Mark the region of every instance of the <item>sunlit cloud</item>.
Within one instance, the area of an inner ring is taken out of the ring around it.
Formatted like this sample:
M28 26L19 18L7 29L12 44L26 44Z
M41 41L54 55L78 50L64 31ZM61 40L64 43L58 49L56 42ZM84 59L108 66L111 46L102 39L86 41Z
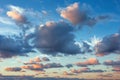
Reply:
M77 62L76 65L78 66L85 67L91 65L96 65L100 64L98 60L99 59L93 58L89 58L89 59L83 62Z

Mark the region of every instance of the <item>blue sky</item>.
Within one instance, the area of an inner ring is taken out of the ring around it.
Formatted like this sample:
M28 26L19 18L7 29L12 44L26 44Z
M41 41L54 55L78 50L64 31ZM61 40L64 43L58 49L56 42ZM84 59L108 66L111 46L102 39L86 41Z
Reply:
M120 69L120 12L120 0L31 0L27 1L13 0L3 0L5 1L0 0L0 66L0 74L7 75L32 75L40 77L45 77L45 75L39 73L43 72L47 75L51 77L59 76L62 77L70 77L80 78L81 73L86 73L82 76L85 77L92 74L91 78L96 78L100 74L106 74L110 73L113 77L117 79L115 72L119 73ZM66 65L71 65L69 69ZM50 60L44 60L43 58L46 58ZM69 75L73 73L73 76ZM74 75L78 73L78 76ZM56 72L58 74L53 74ZM41 75L36 75L38 73ZM23 73L21 72L26 71ZM94 73L97 72L97 74Z

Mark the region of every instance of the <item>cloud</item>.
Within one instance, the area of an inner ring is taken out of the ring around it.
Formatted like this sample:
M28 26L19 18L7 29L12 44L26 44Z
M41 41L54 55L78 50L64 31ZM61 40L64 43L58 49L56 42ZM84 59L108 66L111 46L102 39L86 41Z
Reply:
M29 11L26 9L24 9L20 7L12 5L9 5L8 7L10 10L6 12L6 15L12 19L16 25L20 28L22 32L21 31L21 36L24 38L26 38L27 33L28 35L30 35L26 32L33 27L33 25L29 20L30 17L26 16L29 14L27 12Z
M23 69L26 69L35 71L39 70L37 71L46 71L43 69L56 68L60 68L64 66L59 63L48 63L44 64L40 63L42 64L38 63L33 63L35 64L26 64L20 67Z
M50 59L46 57L44 57L43 56L42 61L50 61Z
M43 57L41 58L37 56L37 57L34 58L29 60L28 62L24 62L25 66L26 65L36 64L44 61L50 61L50 59L46 57Z
M66 67L69 68L73 67L73 65L71 64L67 64Z
M75 75L72 73L70 73L66 71L65 72L64 70L63 75Z
M25 16L24 18L22 15L15 11L9 11L8 10L7 15L18 22L22 23L26 22Z
M44 68L43 64L39 64L38 63L30 65L21 66L22 69L25 69L37 71L37 70L40 71L44 71L44 69L42 68Z
M47 11L43 10L42 11L41 10L42 14L47 15L49 13Z
M42 52L53 55L57 55L57 53L62 53L67 54L65 55L71 54L73 55L81 52L78 44L77 46L75 43L74 37L75 39L75 37L72 32L73 32L73 27L66 23L62 21L58 22L54 22L50 21L52 22L48 22L44 25L37 28L35 32L37 32L34 35L34 42L33 40L34 47L35 47Z
M7 18L5 17L0 17L0 23L11 25L14 25L14 23Z
M0 13L2 13L4 11L1 7L0 9Z
M36 57L32 60L35 62L41 62L41 59L38 57Z
M0 36L0 57L3 58L9 58L15 56L19 56L17 55L23 56L28 55L24 53L32 52L31 48L29 48L31 47L24 43L23 42L20 37L14 36L7 36L9 37L1 35Z
M79 69L71 69L70 71L73 73L77 73L88 72L90 69L86 67Z
M107 66L112 66L113 67L112 71L119 72L120 72L120 60L112 61L114 60L106 60L103 64Z
M96 73L101 73L106 71L104 70L99 69L97 70L90 70L85 72L90 73L88 72Z
M114 66L112 70L112 71L119 72L120 72L120 65L118 66Z
M82 44L81 49L82 53L88 53L93 52L91 48L91 46L87 41L83 41Z
M99 61L95 58L91 58L83 62L77 62L76 65L78 66L85 67L89 65L98 65L99 63Z
M120 61L119 60L115 61L111 60L107 60L102 64L109 66L120 66Z
M103 40L96 44L94 48L96 53L96 55L101 56L107 55L111 53L115 53L119 54L120 52L120 34L118 33L117 33L107 36L104 37Z
M60 16L63 17L63 18L68 20L75 25L85 25L92 26L96 24L98 22L102 20L110 19L108 18L111 16L106 15L102 15L94 17L91 17L89 14L90 6L86 4L81 4L81 5L80 7L79 3L75 2L75 3L70 5L63 9L58 9L59 13L60 11Z
M77 73L75 74L82 73L98 73L105 72L105 71L100 69L96 70L93 70L89 68L85 67L84 68L78 69L73 69L69 70L73 73Z
M59 63L48 63L44 65L44 68L60 68L64 66Z
M113 74L101 74L97 76L106 77L113 77Z
M4 69L6 70L4 71L14 71L15 72L23 70L19 67L8 67Z
M25 15L25 9L21 8L17 6L11 5L10 5L7 7L11 10L6 12L7 16L13 19L14 20L16 20L14 21L18 24L16 25L28 24L29 23Z

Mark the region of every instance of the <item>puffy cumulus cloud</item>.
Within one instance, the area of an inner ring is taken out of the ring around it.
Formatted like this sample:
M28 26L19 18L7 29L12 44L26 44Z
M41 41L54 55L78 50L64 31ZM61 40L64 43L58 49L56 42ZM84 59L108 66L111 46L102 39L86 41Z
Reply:
M50 59L46 57L44 57L43 56L42 61L50 61Z
M33 66L24 65L26 66L21 66L22 69L31 69L32 67Z
M8 16L12 18L12 19L18 21L16 22L25 23L26 22L26 18L16 11L8 11L7 14Z
M104 37L102 41L95 45L94 50L95 48L96 55L101 56L107 55L111 53L115 53L119 54L120 52L120 34L118 33L117 33Z
M6 13L8 17L10 17L14 20L19 24L27 24L25 23L29 24L28 23L27 19L24 14L25 11L26 10L17 6L10 5L8 6L10 10L11 11L7 11L7 13Z
M94 17L91 17L88 13L90 12L88 11L90 7L86 4L83 4L82 6L82 3L80 7L79 3L76 2L76 3L70 5L63 9L58 9L59 13L60 11L60 16L68 20L74 24L74 25L78 25L78 24L82 25L86 25L91 26L95 25L98 21L107 19L110 17L107 15L102 15Z
M64 66L59 63L48 63L44 65L44 68L60 68Z
M41 70L41 71L45 69L54 68L59 68L64 67L62 64L58 63L47 63L45 64L39 63L35 62L37 63L24 63L23 67L22 65L21 68L25 69L34 70Z
M28 45L23 43L23 42L20 37L14 36L6 36L0 35L0 58L10 58L11 57L20 55L23 56L28 55L24 53L32 52L31 47Z
M34 58L29 60L28 62L24 62L24 65L29 65L36 64L40 63L44 61L49 61L51 60L47 57L43 57L41 58L37 56L37 57Z
M44 25L37 28L35 32L37 32L34 35L34 41L33 39L34 46L42 52L53 55L57 55L57 53L63 53L67 55L67 54L71 54L73 55L81 52L80 49L79 45L76 45L75 43L75 39L74 41L75 36L73 34L73 27L66 23L62 21L58 22L54 22L50 21L52 22L48 22Z
M95 58L91 58L83 62L77 62L76 65L79 66L85 67L89 65L98 65L99 63L99 61Z
M15 72L23 70L19 67L8 67L4 69L6 70L4 71L14 71Z
M31 70L35 70L44 71L43 69L43 67L44 69L43 64L33 64Z
M29 65L21 66L21 68L31 70L37 71L36 70L40 71L44 71L44 69L42 68L44 68L43 64L31 64L33 65Z

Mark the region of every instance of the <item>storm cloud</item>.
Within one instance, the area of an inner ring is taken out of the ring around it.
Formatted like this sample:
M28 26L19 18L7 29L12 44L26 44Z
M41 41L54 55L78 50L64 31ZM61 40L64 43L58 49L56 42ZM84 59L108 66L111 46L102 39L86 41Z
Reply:
M120 34L118 33L113 34L108 36L105 36L102 41L96 44L94 50L95 48L96 55L101 56L107 55L111 53L115 53L119 54L120 52Z
M42 52L47 53L45 54L57 55L57 53L63 53L67 55L67 54L71 54L73 55L79 53L81 53L79 45L76 45L75 42L75 37L73 33L73 29L74 31L73 27L66 23L62 21L58 22L54 22L50 21L52 22L47 22L46 24L41 26L37 28L35 32L36 32L35 35L34 40L33 42L35 47Z
M21 56L25 55L23 56L27 55L24 53L32 52L31 48L29 48L31 47L26 44L24 44L20 37L15 36L11 36L10 38L10 36L6 36L0 35L0 57L3 58L9 58L15 56L21 55Z

